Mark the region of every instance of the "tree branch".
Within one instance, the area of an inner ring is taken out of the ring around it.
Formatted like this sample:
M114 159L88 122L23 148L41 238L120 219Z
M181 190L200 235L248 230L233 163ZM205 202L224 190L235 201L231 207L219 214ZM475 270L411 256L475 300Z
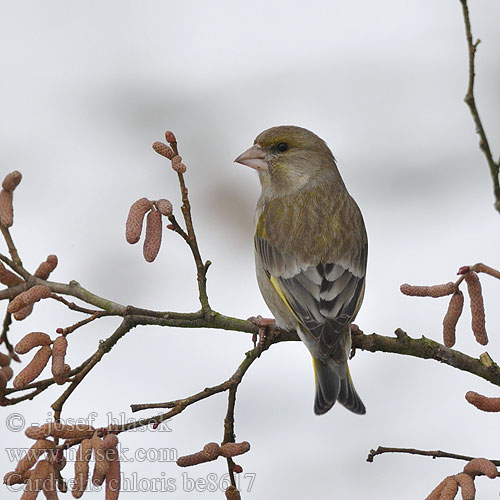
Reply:
M479 147L483 152L486 158L489 168L493 184L493 188L495 200L495 208L500 214L500 186L499 177L500 163L494 161L487 137L476 105L474 94L475 72L475 58L477 47L480 42L479 38L474 42L471 30L471 25L467 0L460 0L462 7L468 49L469 65L469 71L468 88L464 100L469 108L476 127L476 131L480 137Z
M373 462L375 456L387 453L403 453L415 455L428 456L432 457L433 459L438 458L448 458L467 461L472 461L475 457L457 454L439 450L429 451L410 448L384 447L380 446L375 450L372 449L367 457L367 462ZM500 460L487 459L497 466L500 466Z

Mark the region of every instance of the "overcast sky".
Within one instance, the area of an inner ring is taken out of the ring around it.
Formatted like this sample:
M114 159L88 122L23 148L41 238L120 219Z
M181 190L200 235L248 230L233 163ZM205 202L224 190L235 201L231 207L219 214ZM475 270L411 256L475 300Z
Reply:
M464 99L467 81L467 52L459 0L307 1L79 1L0 1L1 80L0 163L4 173L20 169L24 179L15 194L15 223L12 232L26 266L32 271L50 252L58 255L60 264L52 279L63 282L75 279L94 292L124 304L176 311L192 311L198 308L194 268L186 245L173 233L166 234L160 256L152 265L144 262L140 245L127 245L123 228L130 204L140 197L169 198L180 216L176 176L150 146L168 129L175 131L188 171L186 175L202 256L213 261L207 283L212 306L222 313L243 318L257 314L270 315L257 289L253 266L253 210L260 190L255 172L232 162L262 130L274 125L293 124L311 129L329 143L348 188L363 211L369 237L367 292L357 322L364 331L390 335L399 326L415 337L439 339L448 299L419 299L400 296L400 283L431 284L453 280L458 267L480 261L499 268L500 216L494 211L491 182ZM368 410L361 418L338 406L321 418L313 414L314 383L309 353L299 342L273 346L252 366L239 389L236 410L236 439L250 441L252 450L238 460L247 476L240 475L243 498L278 498L422 499L447 475L461 471L462 462L407 456L380 456L371 464L364 462L369 450L379 445L439 449L500 459L496 438L500 416L480 413L463 400L467 389L497 396L500 391L486 382L436 362L380 353L358 352L350 365L356 387ZM239 333L151 328L133 329L105 358L65 405L64 418L92 418L96 427L132 417L129 404L181 398L229 378L251 346L250 336ZM192 491L194 478L223 480L227 470L222 460L182 471L173 463L152 459L163 448L181 456L222 438L227 395L220 395L191 407L169 423L170 432L135 432L119 436L129 460L122 468L129 486L121 499L223 498L223 492ZM471 1L472 32L482 40L477 57L477 102L496 156L500 150L499 92L500 4L496 0ZM27 424L46 421L50 405L63 390L56 386L31 402L2 409L2 443L9 448L30 446L22 431L9 430L9 415L19 413ZM81 318L55 303L41 303L27 320L12 327L13 342L34 329L50 333ZM97 348L98 341L110 335L118 321L109 319L77 332L69 338L69 362L73 368ZM499 358L500 283L484 276L487 326L491 339L487 349L493 359ZM456 348L476 357L486 349L473 341L467 307L458 327ZM479 497L494 498L500 490L499 482L478 478ZM176 487L174 492L150 492L155 480ZM2 473L13 468L7 452L0 455ZM1 498L18 499L20 494L3 490ZM103 493L86 493L84 498L103 498ZM137 450L149 450L148 461ZM64 477L74 475L69 465Z

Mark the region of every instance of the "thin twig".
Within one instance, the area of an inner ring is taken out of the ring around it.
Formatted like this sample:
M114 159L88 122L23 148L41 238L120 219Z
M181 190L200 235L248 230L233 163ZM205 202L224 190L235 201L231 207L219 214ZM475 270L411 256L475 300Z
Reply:
M177 172L181 192L182 204L181 209L185 221L188 238L187 241L191 249L195 262L197 270L197 277L200 303L202 308L202 311L208 313L211 309L206 288L206 273L209 266L204 263L202 259L197 241L192 218L190 201L188 195L188 190L185 183L183 172ZM170 142L169 144L176 155L178 155L178 149L177 142ZM176 221L169 218L175 228Z
M480 139L479 146L486 158L489 168L493 184L493 188L495 200L495 208L500 213L500 188L499 175L500 163L495 163L487 138L476 104L474 94L475 72L475 58L477 47L480 42L479 38L474 42L471 30L471 25L467 0L460 0L462 7L468 49L469 65L469 75L467 92L464 99L469 108L476 127L476 131L479 135Z
M10 342L8 336L8 331L10 326L12 322L12 314L6 311L3 323L2 329L2 333L0 339L0 343L4 343L12 359L19 362L20 360L17 354L14 350L14 346Z
M367 462L373 462L375 456L387 453L401 453L425 456L429 456L433 458L448 458L467 461L470 461L477 457L457 454L439 450L420 450L412 448L383 447L382 447L381 445L376 450L372 449L366 458ZM500 460L487 459L497 466L500 466Z
M9 229L0 224L0 229L5 240L10 254L12 259L11 267L21 276L26 279L27 271L23 267L22 262L19 255L11 235Z

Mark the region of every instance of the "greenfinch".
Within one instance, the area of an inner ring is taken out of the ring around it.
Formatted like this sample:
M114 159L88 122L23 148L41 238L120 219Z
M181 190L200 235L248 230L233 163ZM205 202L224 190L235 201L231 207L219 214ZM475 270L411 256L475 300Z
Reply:
M324 414L338 401L353 413L364 414L366 410L354 387L347 363L351 346L350 325L359 310L364 294L367 257L367 234L361 213L355 201L349 194L337 168L333 154L323 140L308 130L295 126L278 126L266 130L257 136L253 146L236 158L235 162L257 169L262 189L255 213L255 260L258 285L265 301L276 319L276 325L286 330L295 330L312 355L316 387L314 410L315 414Z

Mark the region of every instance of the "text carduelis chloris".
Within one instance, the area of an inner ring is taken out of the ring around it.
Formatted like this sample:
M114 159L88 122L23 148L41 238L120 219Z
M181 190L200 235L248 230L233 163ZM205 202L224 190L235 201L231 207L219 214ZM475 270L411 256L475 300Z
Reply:
M367 254L367 237L362 215L356 203L349 194L338 171L334 157L325 142L311 131L295 126L278 126L266 130L257 136L253 146L239 156L235 161L253 168L258 172L262 190L255 213L255 261L258 284L264 299L276 319L277 326L287 330L295 329L312 355L316 383L315 414L324 414L338 401L354 413L363 414L366 410L353 385L347 362L351 345L350 325L358 311L364 295Z

